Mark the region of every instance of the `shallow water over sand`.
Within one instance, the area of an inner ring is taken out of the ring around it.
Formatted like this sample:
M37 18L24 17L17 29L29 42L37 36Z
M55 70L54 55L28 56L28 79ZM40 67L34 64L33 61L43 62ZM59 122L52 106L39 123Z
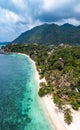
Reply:
M10 55L0 55L0 130L53 130L53 128L50 120L41 103L41 100L38 95L38 87L37 83L35 79L35 69L32 63L29 59L22 55L16 54L12 54Z

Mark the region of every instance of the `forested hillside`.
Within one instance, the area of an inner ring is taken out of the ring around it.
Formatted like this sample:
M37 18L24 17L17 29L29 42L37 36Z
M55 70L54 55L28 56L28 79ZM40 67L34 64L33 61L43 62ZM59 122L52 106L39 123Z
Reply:
M56 43L56 45L61 43L68 44L80 44L80 26L77 26L77 27L70 24L65 24L61 26L54 24L45 24L40 26L34 27L34 28L23 33L17 38L13 41L11 42L14 43L31 43L46 44L51 44L55 45Z

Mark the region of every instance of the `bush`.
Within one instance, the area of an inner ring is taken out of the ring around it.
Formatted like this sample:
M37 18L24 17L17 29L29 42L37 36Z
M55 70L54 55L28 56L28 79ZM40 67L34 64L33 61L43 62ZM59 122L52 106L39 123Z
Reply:
M60 61L56 61L53 66L54 66L55 69L62 70L63 68Z
M59 104L60 103L60 99L55 93L54 96L54 102L55 104Z
M38 93L40 97L42 97L46 95L47 93L48 95L48 91L47 88L43 87L41 88L40 88Z
M78 110L80 106L79 104L73 104L72 107L74 110Z
M72 121L72 118L70 108L69 110L68 108L64 110L64 119L67 124L70 125Z

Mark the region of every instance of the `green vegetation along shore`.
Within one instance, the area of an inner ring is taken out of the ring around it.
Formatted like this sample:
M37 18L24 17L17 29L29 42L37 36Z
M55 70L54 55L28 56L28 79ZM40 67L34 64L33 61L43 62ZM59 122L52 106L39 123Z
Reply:
M24 53L30 56L36 63L37 69L39 73L41 79L45 77L47 84L43 83L43 81L40 85L40 88L38 93L41 97L47 94L48 94L52 95L54 102L61 110L63 108L65 121L69 124L72 122L72 118L70 113L70 109L65 109L65 107L63 106L70 105L74 110L78 110L80 107L80 46L61 45L55 46L49 46L33 44L11 44L13 45L8 45L5 47L3 47L5 51L13 52L17 52Z

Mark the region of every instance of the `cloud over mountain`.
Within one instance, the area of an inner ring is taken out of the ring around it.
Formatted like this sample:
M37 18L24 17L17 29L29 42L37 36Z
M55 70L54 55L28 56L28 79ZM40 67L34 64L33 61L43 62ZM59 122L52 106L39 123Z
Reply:
M60 24L67 23L65 22L71 23L75 25L79 25L80 23L80 0L59 0L61 1L57 0L0 0L0 41L11 40L12 40L19 35L20 35L20 33L25 31L37 25L39 25L43 23L52 23L54 22Z

